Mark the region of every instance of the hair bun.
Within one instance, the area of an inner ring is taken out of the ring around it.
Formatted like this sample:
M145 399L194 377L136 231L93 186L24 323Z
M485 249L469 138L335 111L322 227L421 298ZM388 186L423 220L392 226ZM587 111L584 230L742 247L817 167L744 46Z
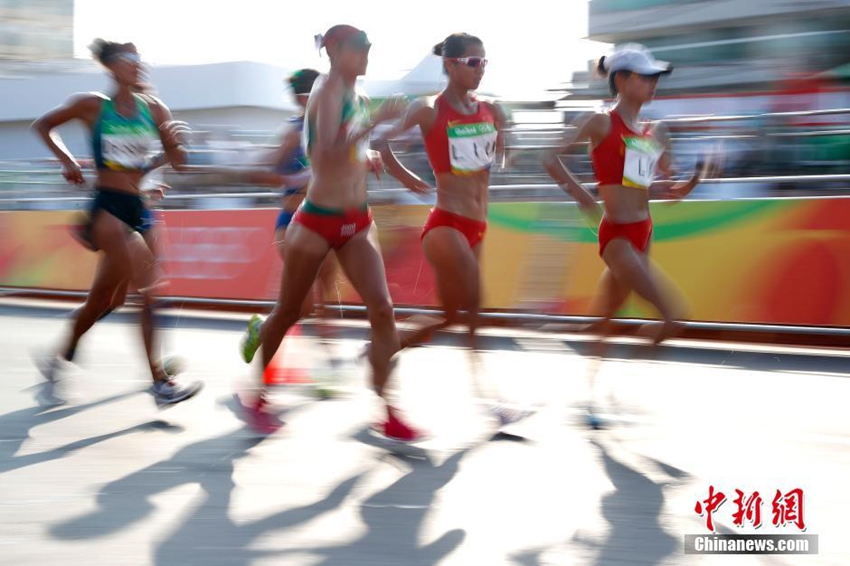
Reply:
M99 58L103 51L104 47L107 43L104 39L100 38L95 38L89 46L90 52L97 58Z
M598 61L596 67L596 71L600 76L604 77L608 77L608 69L606 64L607 60L607 56L603 55Z

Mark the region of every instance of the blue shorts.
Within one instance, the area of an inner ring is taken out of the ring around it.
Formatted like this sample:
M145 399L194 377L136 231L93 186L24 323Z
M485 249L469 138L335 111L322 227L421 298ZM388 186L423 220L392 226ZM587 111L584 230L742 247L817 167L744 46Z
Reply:
M281 210L277 218L275 227L275 231L279 230L283 228L288 228L296 212L285 211L287 210Z
M141 224L138 230L140 234L144 234L150 230L154 222L152 213L149 208L145 207L141 215Z

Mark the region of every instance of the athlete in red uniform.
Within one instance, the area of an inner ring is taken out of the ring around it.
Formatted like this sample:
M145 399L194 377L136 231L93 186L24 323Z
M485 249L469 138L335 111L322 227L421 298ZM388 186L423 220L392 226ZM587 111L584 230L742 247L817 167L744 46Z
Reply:
M428 157L437 181L437 201L426 222L422 234L422 242L425 255L435 272L439 296L445 313L444 319L402 336L402 346L416 345L437 330L460 321L460 310L468 314L470 346L474 347L481 293L479 260L482 242L487 227L488 195L490 169L503 153L503 138L500 132L506 125L505 115L495 103L479 99L474 93L482 80L487 61L483 44L479 38L461 33L451 35L434 48L434 53L444 58L444 68L449 80L448 87L437 96L420 99L412 103L400 124L379 142L383 160L388 172L400 179L407 188L418 193L427 192L431 187L402 165L393 153L387 140L399 133L418 126L422 132Z
M440 299L445 314L443 318L402 334L402 346L413 346L427 339L435 331L459 322L467 322L469 330L469 347L475 352L481 296L481 275L479 263L483 239L487 228L488 198L490 171L494 163L503 164L505 156L503 132L507 125L506 115L497 104L478 98L474 93L482 80L487 62L482 41L476 37L462 32L450 36L434 47L434 54L443 57L445 70L449 80L447 87L439 95L418 100L411 105L401 123L378 142L386 169L413 192L422 193L429 190L428 185L401 164L393 153L387 140L398 134L416 126L421 129L427 154L435 175L437 187L437 201L426 222L421 237L425 255L434 270ZM497 415L508 415L497 407ZM461 310L467 314L465 320L461 319Z
M608 322L633 291L653 305L661 315L663 323L652 335L656 344L672 335L681 325L675 320L683 314L670 297L662 291L657 273L648 258L652 227L649 205L649 190L659 169L668 176L672 174L670 169L671 157L669 136L663 124L639 123L638 116L642 106L652 100L660 76L672 72L669 63L654 60L647 50L637 45L626 47L599 61L598 72L608 78L611 92L618 100L609 111L596 114L580 125L576 133L547 155L544 164L552 178L577 200L584 211L598 217L601 213L594 199L560 161L558 156L569 151L575 143L590 141L592 163L605 213L599 225L599 252L606 266L600 284L603 320L600 330L604 336L607 332ZM711 167L710 161L705 161L688 181L668 186L665 196L680 199L686 197L697 185Z

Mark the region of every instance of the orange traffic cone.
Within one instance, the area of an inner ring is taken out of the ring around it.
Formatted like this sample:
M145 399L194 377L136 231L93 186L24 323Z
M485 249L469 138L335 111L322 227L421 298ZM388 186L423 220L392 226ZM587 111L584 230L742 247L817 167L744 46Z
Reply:
M291 340L301 336L301 324L294 326L287 335L282 342L271 362L265 369L263 376L263 381L266 386L293 385L303 385L311 382L308 373L304 368L298 367L294 364L287 364L284 359L286 354L287 344L291 344Z

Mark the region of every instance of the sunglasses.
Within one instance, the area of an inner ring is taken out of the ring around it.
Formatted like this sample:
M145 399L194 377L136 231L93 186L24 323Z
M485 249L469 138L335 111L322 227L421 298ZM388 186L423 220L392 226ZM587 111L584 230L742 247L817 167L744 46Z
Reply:
M366 33L361 31L344 40L343 42L347 47L362 50L368 50L372 45Z
M122 60L132 63L141 63L141 57L138 53L130 52L120 52L108 58L109 61Z
M486 68L488 63L488 59L480 57L474 56L472 57L450 58L448 59L458 62L471 68Z

